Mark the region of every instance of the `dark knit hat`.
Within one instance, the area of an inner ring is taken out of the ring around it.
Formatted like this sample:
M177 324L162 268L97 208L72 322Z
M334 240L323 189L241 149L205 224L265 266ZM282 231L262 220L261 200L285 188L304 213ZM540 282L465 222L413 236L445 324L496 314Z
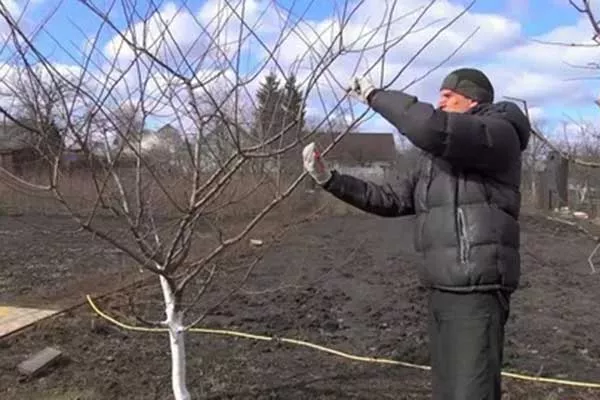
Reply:
M453 71L442 81L441 89L447 89L451 90L480 103L493 103L494 97L494 90L490 81L484 73L479 70L470 68L462 68Z

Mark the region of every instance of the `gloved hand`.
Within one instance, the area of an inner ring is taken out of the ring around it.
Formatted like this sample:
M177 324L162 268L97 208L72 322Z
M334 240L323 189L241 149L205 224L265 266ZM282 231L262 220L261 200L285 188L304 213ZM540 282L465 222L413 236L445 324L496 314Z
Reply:
M351 95L363 103L368 105L368 99L370 94L376 89L372 82L368 78L364 77L353 77L350 83L348 90L349 94Z
M304 168L308 173L318 184L322 185L326 183L332 176L331 172L323 159L318 151L315 147L315 143L312 142L304 147L302 154L303 158L303 162Z

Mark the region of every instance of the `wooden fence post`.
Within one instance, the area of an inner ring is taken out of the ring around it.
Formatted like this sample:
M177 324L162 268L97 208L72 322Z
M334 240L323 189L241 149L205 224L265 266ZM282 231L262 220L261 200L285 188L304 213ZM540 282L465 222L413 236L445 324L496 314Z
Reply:
M553 210L568 206L568 178L569 164L568 160L556 151L551 151L546 160L544 170L538 174L537 196L537 207L543 210Z
M535 195L536 199L536 205L538 209L543 210L550 210L550 191L548 187L548 182L546 170L545 169L542 171L538 171L536 175L537 182L536 185L536 191Z

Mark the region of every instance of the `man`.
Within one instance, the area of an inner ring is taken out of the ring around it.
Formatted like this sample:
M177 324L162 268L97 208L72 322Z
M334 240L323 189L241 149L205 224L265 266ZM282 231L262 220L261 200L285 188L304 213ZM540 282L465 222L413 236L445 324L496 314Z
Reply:
M480 70L464 68L453 71L445 78L441 86L438 108L400 91L376 89L366 78L353 78L349 93L369 106L393 125L423 153L418 166L393 184L379 185L328 169L312 143L303 149L304 167L323 188L338 198L362 210L385 217L416 215L415 248L424 254L424 266L420 272L422 284L431 289L429 297L429 335L432 376L433 398L447 400L501 399L501 375L505 324L508 317L510 295L517 288L520 278L519 229L521 156L529 141L530 126L527 118L515 104L508 102L494 103L494 89L488 78ZM404 240L400 231L397 240Z

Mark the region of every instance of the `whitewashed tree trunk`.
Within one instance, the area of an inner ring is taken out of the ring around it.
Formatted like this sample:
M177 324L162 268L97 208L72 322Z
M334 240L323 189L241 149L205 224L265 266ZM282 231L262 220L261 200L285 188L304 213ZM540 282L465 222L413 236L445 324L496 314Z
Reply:
M175 400L190 400L191 398L187 388L186 377L186 364L185 341L183 326L183 314L176 309L176 300L173 292L169 284L165 278L161 276L160 280L165 303L166 320L166 324L169 330L169 334L172 368L172 388Z

